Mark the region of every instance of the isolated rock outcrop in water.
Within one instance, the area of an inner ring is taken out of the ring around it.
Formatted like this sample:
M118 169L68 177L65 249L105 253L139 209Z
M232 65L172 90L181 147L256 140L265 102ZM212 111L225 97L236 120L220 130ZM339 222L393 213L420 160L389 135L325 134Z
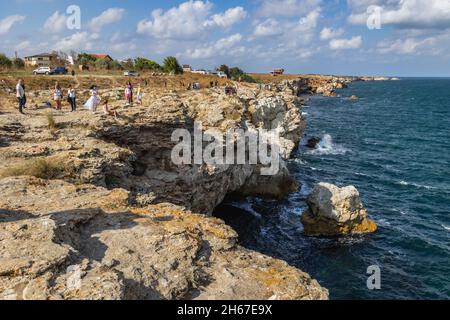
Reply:
M305 234L312 236L328 236L374 232L378 229L376 223L369 219L366 211L360 199L358 190L352 186L341 188L331 184L325 183L319 183L308 198L307 202L309 209L302 215L301 220L305 229Z

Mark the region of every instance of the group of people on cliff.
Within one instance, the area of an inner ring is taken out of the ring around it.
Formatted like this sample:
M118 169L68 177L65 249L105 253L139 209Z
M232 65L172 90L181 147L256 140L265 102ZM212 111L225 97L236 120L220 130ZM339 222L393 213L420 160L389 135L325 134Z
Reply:
M90 97L84 105L84 109L88 110L92 112L96 112L98 107L103 100L99 94L97 86L94 85L90 87ZM27 102L26 89L24 81L21 78L16 85L16 95L18 102L19 112L24 115L24 109L26 109ZM55 102L55 110L62 110L62 105L64 98L63 91L59 82L56 82L53 92L53 99ZM67 101L69 104L72 112L77 111L77 93L75 88L71 84L67 90ZM132 106L134 101L134 90L131 81L128 81L125 87L125 99L127 102L127 106ZM105 98L103 101L103 110L104 114L117 117L118 113L115 111L109 109L109 99ZM138 104L142 104L143 92L140 84L139 84L136 95Z

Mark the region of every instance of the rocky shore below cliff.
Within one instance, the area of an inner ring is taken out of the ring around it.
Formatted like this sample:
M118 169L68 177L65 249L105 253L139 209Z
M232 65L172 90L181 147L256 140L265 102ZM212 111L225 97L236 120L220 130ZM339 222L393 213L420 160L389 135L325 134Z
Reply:
M100 95L109 97L112 106L119 110L119 118L85 112L67 113L49 110L45 105L48 91L31 90L32 102L37 106L29 108L25 117L3 108L0 113L0 293L0 299L326 299L329 293L307 274L280 261L239 247L237 234L223 222L209 215L230 194L261 197L282 198L297 187L295 180L291 178L285 162L297 147L306 125L301 113L304 102L300 95L315 93L329 96L352 80L347 78L286 80L269 91L258 91L254 85L240 85L238 96L228 96L219 88L177 92L152 89L146 90L143 106L124 107L119 89L101 90ZM276 176L261 176L258 165L174 165L171 160L171 151L175 144L170 138L174 130L184 127L192 132L195 122L201 122L205 130L213 128L223 132L229 129L258 130L276 130L280 135L280 170ZM75 274L81 280L80 285L69 286ZM88 92L80 91L80 101Z

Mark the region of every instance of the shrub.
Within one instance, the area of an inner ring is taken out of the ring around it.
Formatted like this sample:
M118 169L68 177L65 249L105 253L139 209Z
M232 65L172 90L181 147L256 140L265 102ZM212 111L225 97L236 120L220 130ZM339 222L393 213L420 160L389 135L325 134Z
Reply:
M174 74L183 74L183 70L178 61L175 57L171 56L164 58L164 70L169 73Z
M0 54L0 68L10 68L12 65L12 61L4 54Z
M134 67L139 70L143 70L160 71L162 70L162 67L157 63L151 60L143 58L138 58L136 59L135 60Z
M24 68L25 66L25 64L23 60L19 58L15 58L12 60L12 64L15 68L20 69Z

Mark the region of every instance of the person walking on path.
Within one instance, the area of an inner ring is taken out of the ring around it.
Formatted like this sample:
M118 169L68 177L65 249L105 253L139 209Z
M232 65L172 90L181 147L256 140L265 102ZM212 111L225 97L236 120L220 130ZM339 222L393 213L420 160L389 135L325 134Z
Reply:
M54 95L54 99L56 103L56 108L57 110L61 110L62 108L62 93L61 88L58 82L56 82L55 86Z
M24 114L23 109L25 106L25 96L24 81L21 79L20 79L16 87L16 96L18 100L19 108L19 112L22 114Z
M71 111L74 112L75 112L77 108L76 97L76 90L72 87L74 86L70 86L68 90L68 102L70 103L71 107Z

